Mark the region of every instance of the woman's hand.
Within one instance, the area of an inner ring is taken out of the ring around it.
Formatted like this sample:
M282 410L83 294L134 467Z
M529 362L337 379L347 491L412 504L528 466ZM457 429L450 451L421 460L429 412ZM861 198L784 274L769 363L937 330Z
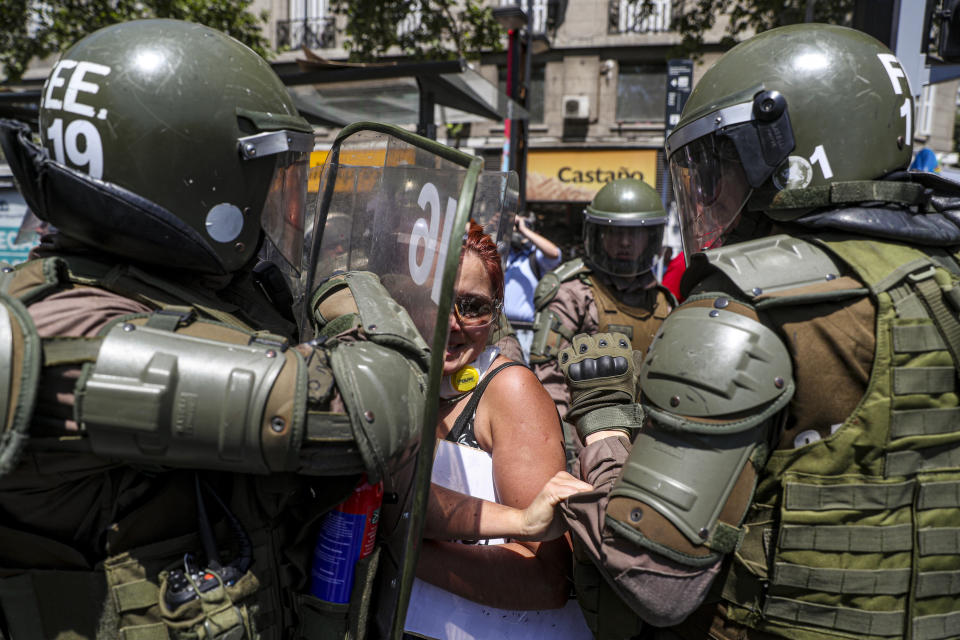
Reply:
M517 537L518 540L527 540L546 541L560 537L565 531L565 526L562 519L558 517L556 506L564 499L574 494L594 489L590 484L579 480L565 471L560 471L555 474L543 487L530 504L522 513L521 527L522 535Z

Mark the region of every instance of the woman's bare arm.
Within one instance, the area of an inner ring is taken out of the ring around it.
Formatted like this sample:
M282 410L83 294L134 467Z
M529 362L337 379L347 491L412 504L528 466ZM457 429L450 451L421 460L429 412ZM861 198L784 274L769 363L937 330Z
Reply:
M475 432L479 446L492 453L495 484L502 504L519 508L532 503L539 490L565 466L565 460L560 422L553 402L531 371L521 367L511 367L499 373L486 390L478 408L475 424ZM424 543L417 574L423 579L468 598L492 606L523 609L545 609L563 606L568 594L569 543L565 537L548 542L513 542L492 546L479 546L431 541Z
M459 493L435 484L431 486L427 511L424 537L442 540L505 538L520 540L551 540L563 535L564 529L556 508L560 501L576 493L591 490L591 486L562 470L553 476L525 509L519 509Z

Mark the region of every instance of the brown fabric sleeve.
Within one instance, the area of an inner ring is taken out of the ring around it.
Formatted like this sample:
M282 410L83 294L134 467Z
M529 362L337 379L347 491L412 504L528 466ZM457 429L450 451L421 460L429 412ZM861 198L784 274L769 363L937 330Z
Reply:
M832 427L843 423L852 413L866 391L872 367L875 347L875 306L868 296L854 300L771 312L768 317L779 330L793 358L796 393L791 401L789 418L777 448L789 449L798 447L797 437L805 431L817 431L822 439L831 435Z
M67 336L72 337L93 337L110 320L123 315L138 313L148 313L152 310L145 305L104 290L90 287L78 287L52 294L44 299L31 305L28 310L41 337Z
M561 510L573 535L579 539L595 564L604 572L619 594L644 621L655 626L670 626L683 620L702 603L720 568L720 561L706 568L695 569L683 566L655 554L646 551L605 529L604 519L609 493L629 453L629 441L622 437L609 437L589 445L582 450L576 470L582 479L594 486L594 491L575 495L561 505Z
M495 345L499 348L502 355L512 360L524 364L523 352L518 340L513 334L507 334L496 341Z

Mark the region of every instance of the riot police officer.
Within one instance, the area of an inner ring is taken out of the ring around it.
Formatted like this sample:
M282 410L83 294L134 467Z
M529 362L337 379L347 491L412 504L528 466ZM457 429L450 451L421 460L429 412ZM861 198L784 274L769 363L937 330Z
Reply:
M960 339L956 295L960 272L960 186L928 173L909 173L914 103L903 68L888 48L861 32L827 25L797 25L764 32L730 50L701 78L667 144L690 271L682 283L689 300L668 317L639 369L639 404L624 403L634 385L629 345L621 336L578 336L562 355L587 444L580 461L595 493L569 500L570 525L621 596L643 620L685 638L955 637L960 598L952 585L960 511L956 421Z
M659 196L653 188L638 179L619 179L604 185L583 212L583 257L566 262L544 276L535 290L534 304L537 311L530 360L535 372L554 400L561 415L565 415L569 404L569 395L556 359L559 350L568 345L573 335L584 332L618 331L631 337L638 349L645 349L675 302L669 291L658 285L652 270L655 257L660 253L667 217Z
M306 173L314 136L277 76L257 54L217 30L179 21L149 20L110 26L80 40L55 64L42 93L39 146L24 124L0 121L2 146L31 210L55 227L31 260L0 275L0 636L16 638L242 638L280 638L322 627L335 634L364 612L344 605L324 608L305 594L320 515L349 495L361 476L389 483L397 465L412 458L423 421L427 347L410 318L372 274L355 272L321 285L310 302L317 340L294 347L297 329L269 304L251 279L257 251L267 241L297 267L304 236ZM366 585L375 567L358 568L358 581Z

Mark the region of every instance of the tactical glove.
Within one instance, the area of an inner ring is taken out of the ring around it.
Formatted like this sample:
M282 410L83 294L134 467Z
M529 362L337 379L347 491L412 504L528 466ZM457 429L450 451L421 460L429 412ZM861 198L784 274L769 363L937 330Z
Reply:
M619 408L623 405L631 405L635 402L636 375L633 351L629 340L623 333L603 333L595 335L579 334L572 339L572 346L559 351L558 361L571 393L571 404L566 420L575 424L579 436L583 440L592 432L607 429L617 429L629 434L629 427L634 426L632 416L628 419L616 418L609 423L597 418L607 413L586 415L599 409Z

